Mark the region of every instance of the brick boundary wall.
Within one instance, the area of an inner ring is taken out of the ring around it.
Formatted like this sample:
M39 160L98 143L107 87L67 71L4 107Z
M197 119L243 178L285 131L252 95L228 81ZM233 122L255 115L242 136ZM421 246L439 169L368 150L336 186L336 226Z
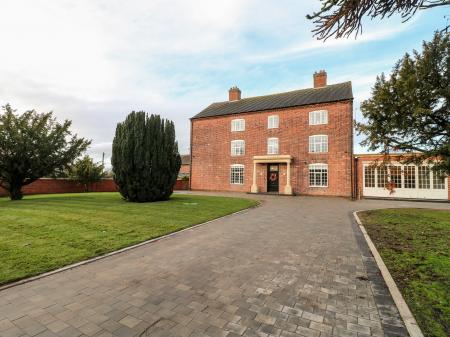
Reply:
M174 190L189 190L189 180L180 180L180 179L176 181L174 188Z
M62 179L42 178L28 185L24 186L22 190L24 195L41 194L75 193L79 193L84 192L84 186L76 181L68 179ZM117 187L113 179L103 179L99 182L92 184L89 189L90 192L117 192ZM177 180L177 181L174 187L175 190L189 190L189 181ZM0 188L0 197L7 196L7 193L4 189Z

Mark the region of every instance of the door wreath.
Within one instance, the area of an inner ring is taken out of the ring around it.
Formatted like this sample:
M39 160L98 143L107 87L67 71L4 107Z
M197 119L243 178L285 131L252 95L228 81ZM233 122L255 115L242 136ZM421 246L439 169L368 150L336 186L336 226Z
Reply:
M277 180L277 174L275 173L271 173L269 179L272 183L273 182Z

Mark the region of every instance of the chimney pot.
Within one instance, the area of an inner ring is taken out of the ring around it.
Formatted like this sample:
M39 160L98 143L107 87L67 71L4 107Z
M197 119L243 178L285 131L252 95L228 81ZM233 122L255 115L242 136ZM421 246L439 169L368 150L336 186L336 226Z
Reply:
M314 83L314 88L318 88L323 87L327 85L327 74L325 70L321 70L319 71L314 73L313 77Z
M241 98L241 90L236 86L234 86L229 89L229 101L233 101L240 100Z

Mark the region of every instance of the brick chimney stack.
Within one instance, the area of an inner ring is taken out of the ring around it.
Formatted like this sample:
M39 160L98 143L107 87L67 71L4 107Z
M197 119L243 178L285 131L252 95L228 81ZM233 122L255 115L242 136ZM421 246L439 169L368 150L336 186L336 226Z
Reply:
M319 71L314 73L313 77L314 81L314 88L318 88L323 87L327 85L327 74L325 70L321 70Z
M233 101L240 100L241 98L241 90L236 86L234 86L229 89L229 101Z

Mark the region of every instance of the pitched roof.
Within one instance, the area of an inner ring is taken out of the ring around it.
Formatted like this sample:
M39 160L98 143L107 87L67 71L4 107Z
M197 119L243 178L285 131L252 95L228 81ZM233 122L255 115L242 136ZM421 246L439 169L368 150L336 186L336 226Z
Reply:
M181 161L182 165L188 165L190 164L190 160L191 160L190 154L184 154L186 155L181 155Z
M353 99L352 88L351 82L345 82L318 88L310 88L275 94L246 98L235 101L229 101L213 103L192 118L192 119L217 116L234 114L246 112L250 112L275 109L314 104Z

